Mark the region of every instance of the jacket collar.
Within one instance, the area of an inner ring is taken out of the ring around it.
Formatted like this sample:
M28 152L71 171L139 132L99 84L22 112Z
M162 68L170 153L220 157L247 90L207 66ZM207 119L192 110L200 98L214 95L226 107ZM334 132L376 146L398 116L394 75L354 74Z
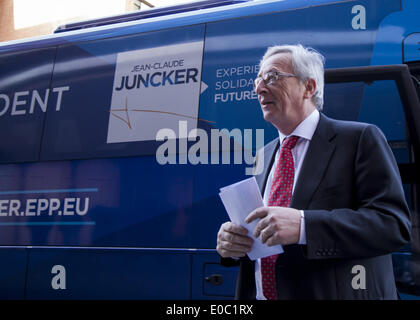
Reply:
M334 139L336 133L333 127L333 120L320 113L320 117L318 125L310 142L295 188L290 207L298 209L307 209L311 199L325 173L336 146ZM262 193L263 194L270 171L275 159L275 155L279 147L279 139L277 138L265 146L264 151L264 171L255 177Z

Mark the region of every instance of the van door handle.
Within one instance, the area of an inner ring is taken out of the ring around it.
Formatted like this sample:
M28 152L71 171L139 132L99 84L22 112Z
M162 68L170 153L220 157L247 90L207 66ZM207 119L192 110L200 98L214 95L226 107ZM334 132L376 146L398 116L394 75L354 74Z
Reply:
M220 274L213 274L205 278L206 282L211 283L213 285L221 285L223 282L223 276Z

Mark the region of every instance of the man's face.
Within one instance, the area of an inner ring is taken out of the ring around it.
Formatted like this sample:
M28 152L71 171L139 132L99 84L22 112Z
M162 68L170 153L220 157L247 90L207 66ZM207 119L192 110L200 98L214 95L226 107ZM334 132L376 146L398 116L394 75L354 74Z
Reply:
M259 82L255 89L258 95L259 101L263 114L265 120L271 122L274 126L285 121L292 121L298 118L303 111L305 86L299 79L293 76L282 76L282 74L293 74L293 70L291 65L290 54L286 53L282 53L269 57L262 65L258 76L264 77L267 73L274 71L279 72L278 79L270 83Z

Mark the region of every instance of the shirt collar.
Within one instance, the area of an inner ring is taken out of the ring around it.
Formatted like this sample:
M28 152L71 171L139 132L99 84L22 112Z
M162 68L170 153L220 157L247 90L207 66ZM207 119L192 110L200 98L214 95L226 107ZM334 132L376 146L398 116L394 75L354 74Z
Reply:
M282 144L283 140L287 137L292 136L297 136L304 139L311 140L318 124L320 116L319 111L316 109L300 123L291 134L287 136L282 133L278 130L280 140L280 144Z

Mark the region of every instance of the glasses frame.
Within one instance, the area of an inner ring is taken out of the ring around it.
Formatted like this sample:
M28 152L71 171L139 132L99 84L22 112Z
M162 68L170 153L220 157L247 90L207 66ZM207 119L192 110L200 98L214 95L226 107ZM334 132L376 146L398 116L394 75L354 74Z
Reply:
M259 85L263 80L264 84L265 85L272 85L276 82L281 78L288 77L298 77L294 74L280 71L276 70L271 70L260 76L259 76L254 80L253 85L255 91Z

